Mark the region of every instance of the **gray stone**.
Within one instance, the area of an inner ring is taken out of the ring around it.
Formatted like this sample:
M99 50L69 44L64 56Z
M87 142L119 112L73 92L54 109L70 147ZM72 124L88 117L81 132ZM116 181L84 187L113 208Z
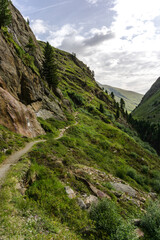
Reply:
M98 202L98 198L96 196L92 195L88 196L85 200L86 207L89 208L92 204L96 203L95 204Z
M154 200L157 198L157 194L152 192L148 194L151 196L150 197Z
M144 232L139 228L138 228L134 231L136 231L136 234L138 238L140 238L144 237Z
M74 199L76 196L75 192L68 186L67 187L66 185L65 190L67 194L70 199Z
M126 184L120 183L115 183L111 182L112 185L116 190L117 191L123 192L127 194L132 197L136 197L137 193L137 191L130 186Z
M78 205L79 205L81 209L86 209L87 207L83 200L80 198L77 199Z

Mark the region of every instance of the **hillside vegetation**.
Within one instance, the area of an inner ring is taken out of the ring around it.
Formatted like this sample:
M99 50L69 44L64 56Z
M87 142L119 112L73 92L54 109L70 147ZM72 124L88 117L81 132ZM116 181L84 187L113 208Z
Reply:
M141 217L142 213L140 209L145 209L145 202L156 196L150 192L156 191L159 194L159 158L153 149L147 144L143 142L137 137L136 133L132 131L124 120L122 113L119 120L121 123L115 121L115 117L114 100L100 89L95 82L89 68L72 55L57 49L54 49L57 61L59 65L59 86L67 102L70 103L70 113L66 108L65 113L67 120L65 121L56 120L52 118L45 120L39 117L39 121L46 132L46 136L42 136L48 141L35 147L32 151L21 159L19 163L13 167L6 180L0 192L1 208L0 212L1 220L1 230L0 235L2 239L18 239L19 235L23 239L121 239L126 239L130 240L137 239L132 222L134 218ZM55 139L58 135L59 130L70 126L60 139ZM104 111L100 112L100 104L104 105ZM105 213L109 218L103 217ZM97 206L93 203L99 202ZM43 46L44 42L39 44Z
M142 100L142 101L136 109L132 112L133 117L139 120L146 120L151 123L159 123L160 117L160 110L159 112L160 106L160 79L158 79L153 85L150 89L145 95Z
M160 100L160 78L157 79L157 80L152 86L149 90L144 96L141 102L138 106L132 113L132 117L131 122L135 129L136 129L143 140L148 142L155 148L158 153L160 153L160 126L159 122L160 118L160 114L159 110L160 104L159 98Z
M130 113L138 106L138 105L141 101L143 96L142 94L131 91L126 90L114 87L111 86L98 83L98 85L102 88L104 88L104 90L107 90L109 94L112 92L114 93L116 101L119 102L120 102L120 99L123 98L125 102L125 107L129 114Z
M12 79L7 87L1 86L17 99L18 104L29 109L36 118L36 125L40 131L41 135L35 135L39 139L47 140L33 147L32 151L23 156L17 164L13 165L0 189L0 238L4 240L8 239L15 240L19 239L34 240L61 240L65 239L72 240L135 240L139 238L143 239L159 240L160 224L159 218L160 214L158 198L160 193L160 159L156 152L149 144L142 141L127 121L127 115L123 109L119 109L119 116L117 116L117 105L114 99L100 88L95 81L93 71L76 57L75 55L53 48L55 59L57 65L58 89L50 89L47 82L41 76L41 65L35 63L36 56L32 58L32 65L28 62L24 67L25 50L16 43L12 35L6 30L1 33L6 41L8 49L12 48L12 53L24 70L28 69L33 81L29 80L29 76L23 79L20 68L16 76L22 87L25 82L24 88L17 96L13 90ZM1 126L1 141L7 144L7 154L18 147L22 146L28 139L14 133ZM35 42L41 56L46 43L42 42ZM28 123L26 132L31 134L32 129ZM4 157L2 148L2 163ZM16 52L15 48L21 50ZM5 82L2 75L2 82ZM25 90L27 95L26 99Z

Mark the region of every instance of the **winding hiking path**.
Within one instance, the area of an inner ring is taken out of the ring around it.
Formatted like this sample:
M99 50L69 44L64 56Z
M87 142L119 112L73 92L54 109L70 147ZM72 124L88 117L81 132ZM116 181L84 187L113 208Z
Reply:
M47 140L36 140L38 141L34 141L26 144L26 146L22 149L14 153L7 158L0 166L0 181L4 178L12 165L18 162L19 159L25 154L30 151L32 147L36 144L41 142L45 142Z
M22 156L30 151L34 145L38 143L44 142L47 140L37 140L26 144L24 148L16 152L11 155L5 160L4 161L0 166L0 186L2 183L2 181L5 177L7 173L10 169L12 165L17 163ZM77 125L78 124L77 120L75 123L66 127L62 129L60 129L60 133L58 137L55 138L55 140L57 140L61 138L64 134L66 130L73 126ZM76 112L74 115L76 120L76 117L78 113Z

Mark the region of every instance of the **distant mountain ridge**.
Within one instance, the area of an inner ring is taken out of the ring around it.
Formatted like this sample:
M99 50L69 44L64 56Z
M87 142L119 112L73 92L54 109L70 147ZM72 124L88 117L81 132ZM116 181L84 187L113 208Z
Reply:
M97 82L99 86L105 90L107 90L109 94L112 92L114 93L116 101L118 101L119 102L121 98L123 98L125 102L126 108L128 112L132 112L141 101L143 97L143 95L139 93L133 92L135 91L130 91L114 87L108 85L104 85Z
M142 100L136 109L132 112L133 117L139 120L145 120L151 122L158 123L160 120L160 76L156 81L151 87L147 93L146 93L142 99Z

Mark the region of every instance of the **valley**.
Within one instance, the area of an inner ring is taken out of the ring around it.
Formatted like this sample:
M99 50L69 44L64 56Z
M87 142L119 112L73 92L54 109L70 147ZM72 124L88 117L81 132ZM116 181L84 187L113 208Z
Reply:
M143 95L132 91L128 91L123 89L117 88L107 85L105 85L98 83L101 88L104 88L105 92L107 90L110 95L112 91L113 92L115 96L116 101L119 102L120 102L120 99L123 98L125 102L125 108L128 112L129 113L130 113L138 106L142 99Z
M76 54L63 51L42 41L37 41L29 25L18 10L10 3L9 9L12 15L12 22L8 26L2 26L0 34L0 115L0 179L2 180L0 188L0 239L4 240L8 239L15 240L25 239L30 240L60 240L64 239L73 240L130 240L147 239L160 240L160 226L159 222L160 214L159 205L160 183L160 158L157 152L149 143L142 140L133 123L140 115L141 105L157 95L158 91L144 96L140 104L131 116L126 111L123 104L117 103L117 99L111 96L110 92L106 92L97 84L93 71L85 64L77 58ZM131 110L139 103L142 96L116 89L115 91L120 93L119 97L123 97L129 99L132 106L126 105ZM46 70L46 67L55 71ZM158 123L158 113L156 117Z

